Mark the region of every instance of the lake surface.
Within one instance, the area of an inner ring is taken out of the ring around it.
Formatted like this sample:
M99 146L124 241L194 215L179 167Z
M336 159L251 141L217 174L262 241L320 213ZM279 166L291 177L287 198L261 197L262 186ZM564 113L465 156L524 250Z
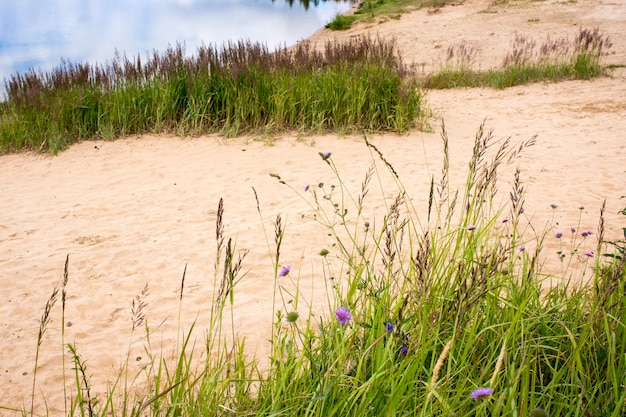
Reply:
M74 62L104 63L112 58L116 49L130 56L143 55L154 50L164 51L169 45L184 44L188 54L193 54L198 46L247 39L265 44L272 50L280 46L291 45L309 36L329 22L337 14L346 12L355 2L346 0L57 0L0 0L0 96L4 89L3 80L12 74L33 68L47 71L60 64L62 58Z

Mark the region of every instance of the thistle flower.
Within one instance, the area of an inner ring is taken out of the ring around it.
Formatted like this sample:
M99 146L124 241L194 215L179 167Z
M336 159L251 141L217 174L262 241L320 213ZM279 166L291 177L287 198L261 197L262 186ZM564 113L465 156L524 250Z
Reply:
M594 234L593 233L592 231L583 231L581 234L582 237L586 237Z
M550 203L550 207L553 209L555 209L559 206L557 204L553 203L551 205Z
M278 274L278 277L281 278L286 276L289 274L291 267L291 265L289 264L285 266L284 266Z
M484 388L479 388L475 390L471 393L471 397L475 400L476 400L483 397L489 396L493 393L493 389L488 387L482 387Z
M352 318L350 311L345 307L341 306L335 310L335 312L336 318L339 324L346 326Z
M570 230L573 234L574 233L576 232L576 228L575 227L571 227Z
M287 313L287 321L291 323L292 323L296 322L299 317L299 313L294 311Z
M555 235L555 236L558 240L559 239L563 236L563 233L559 231L559 233L558 231Z
M319 154L324 161L329 160L327 159L331 156L331 152L327 151L323 153L321 151Z

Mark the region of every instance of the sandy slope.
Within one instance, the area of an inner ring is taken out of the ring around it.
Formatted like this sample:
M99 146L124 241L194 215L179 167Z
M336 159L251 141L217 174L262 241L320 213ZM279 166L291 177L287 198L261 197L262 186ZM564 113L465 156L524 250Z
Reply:
M300 139L289 134L270 145L247 137L228 141L218 137L186 138L144 137L108 142L84 142L55 157L27 154L0 156L0 284L3 296L0 306L0 385L3 391L0 406L29 407L36 342L41 314L52 289L61 283L65 256L70 255L65 341L75 343L98 392L116 373L132 340L133 371L145 363L143 328L131 335L131 301L148 284L146 316L151 328L153 350L167 352L174 348L177 333L181 275L187 265L181 324L185 329L197 317L200 337L211 307L215 250L215 225L218 200L224 198L226 235L236 239L238 250L249 251L243 265L245 274L236 289L236 325L240 336L245 336L252 351L264 354L272 317L273 265L265 234L273 241L273 222L279 213L286 225L280 265L291 264L307 299L314 300L320 314L327 314L324 274L318 252L332 244L325 230L311 220L307 202L298 196L304 184L338 184L317 152L330 151L343 179L356 194L373 158L361 138L326 136ZM514 168L519 166L527 190L525 211L537 230L568 231L570 226L596 230L601 203L607 201L607 238L619 238L624 221L615 214L624 205L626 154L626 85L624 72L618 69L612 78L525 86L500 91L481 89L428 92L428 99L438 117L432 133L414 132L406 136L376 136L371 139L394 165L418 210L425 210L430 178L440 173L442 156L439 121L444 118L450 139L452 186L461 186L476 129L484 119L497 138L510 136L515 143L537 135L537 144L525 151L515 165L505 168L501 176L502 200L506 197ZM626 1L602 2L584 0L572 3L543 2L519 3L505 9L492 8L482 0L434 11L417 11L384 23L361 24L339 37L371 33L396 37L406 59L427 69L441 61L448 46L464 41L478 49L482 68L500 63L516 31L542 39L544 35L573 36L580 27L598 27L614 41L610 63L626 64ZM36 409L42 411L45 399L53 414L62 409L60 304L55 305L43 343L37 379ZM373 182L366 212L373 222L385 213L381 194L390 199L397 194L392 182L380 164L382 189ZM547 270L557 270L556 240L548 238L544 261ZM268 174L277 173L297 191L281 185ZM312 38L318 41L338 35L321 30ZM253 189L257 191L261 212L259 216ZM593 250L596 241L588 241L585 247ZM576 273L577 278L585 271L582 264Z

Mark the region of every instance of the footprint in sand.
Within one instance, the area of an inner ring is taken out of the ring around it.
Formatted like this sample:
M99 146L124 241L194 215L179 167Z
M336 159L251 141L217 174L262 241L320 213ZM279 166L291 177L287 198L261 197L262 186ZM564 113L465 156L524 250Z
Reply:
M124 309L120 308L116 308L109 316L107 320L109 322L111 322L116 321L119 317L122 311L124 311Z

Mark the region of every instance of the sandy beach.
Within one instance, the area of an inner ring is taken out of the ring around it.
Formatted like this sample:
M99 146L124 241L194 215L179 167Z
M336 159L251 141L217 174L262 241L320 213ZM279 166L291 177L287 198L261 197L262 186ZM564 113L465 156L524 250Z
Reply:
M148 285L146 319L150 327L152 350L167 355L174 347L181 331L196 321L196 334L201 341L212 305L216 247L215 224L219 200L223 198L225 234L236 242L236 253L246 252L240 281L235 288L235 322L239 338L245 337L249 352L261 357L268 352L274 283L273 246L274 221L279 214L286 226L280 265L292 264L291 275L299 280L303 296L325 315L326 287L320 250L333 247L327 231L312 219L304 184L339 185L336 178L318 152L330 152L344 182L357 193L369 167L375 162L381 173L371 191L365 213L374 222L385 214L385 205L399 192L393 180L359 136L304 136L288 133L276 138L248 136L234 139L212 136L193 138L143 136L111 141L85 141L55 156L28 153L0 156L0 286L3 296L0 305L0 383L3 388L0 407L29 408L38 331L44 307L54 288L62 285L64 261L69 253L65 341L75 344L88 369L96 392L103 392L116 375L131 345L133 373L146 361L144 329L131 334L131 302ZM432 132L413 131L406 135L376 134L369 138L392 163L418 212L426 209L430 179L441 172L443 152L440 136L443 119L450 139L451 187L463 187L476 131L482 122L498 138L510 137L514 145L537 135L536 144L524 151L514 164L504 167L499 177L499 202L506 204L515 169L519 167L526 192L525 216L538 232L548 231L542 261L547 271L559 272L556 241L550 238L556 231L597 230L601 205L606 199L605 240L620 239L626 219L616 213L625 206L626 144L626 70L616 67L611 77L549 84L541 83L501 90L465 89L426 92L427 100L433 111ZM598 28L613 42L606 64L626 64L626 1L515 2L505 7L492 6L490 2L469 0L465 4L434 10L418 10L384 22L360 23L346 32L318 31L312 42L370 34L396 38L405 61L431 71L443 63L447 47L465 42L477 49L481 69L498 66L508 51L516 33L528 34L540 43L545 37L574 36L580 28ZM52 416L63 410L61 310L57 302L41 345L34 410L43 414L46 404ZM70 359L66 354L69 393L73 383ZM180 304L181 277L186 266L184 297ZM584 264L574 274L578 280L586 274ZM271 174L276 174L293 188L280 184ZM595 250L595 239L584 244ZM0 416L14 414L0 408Z

